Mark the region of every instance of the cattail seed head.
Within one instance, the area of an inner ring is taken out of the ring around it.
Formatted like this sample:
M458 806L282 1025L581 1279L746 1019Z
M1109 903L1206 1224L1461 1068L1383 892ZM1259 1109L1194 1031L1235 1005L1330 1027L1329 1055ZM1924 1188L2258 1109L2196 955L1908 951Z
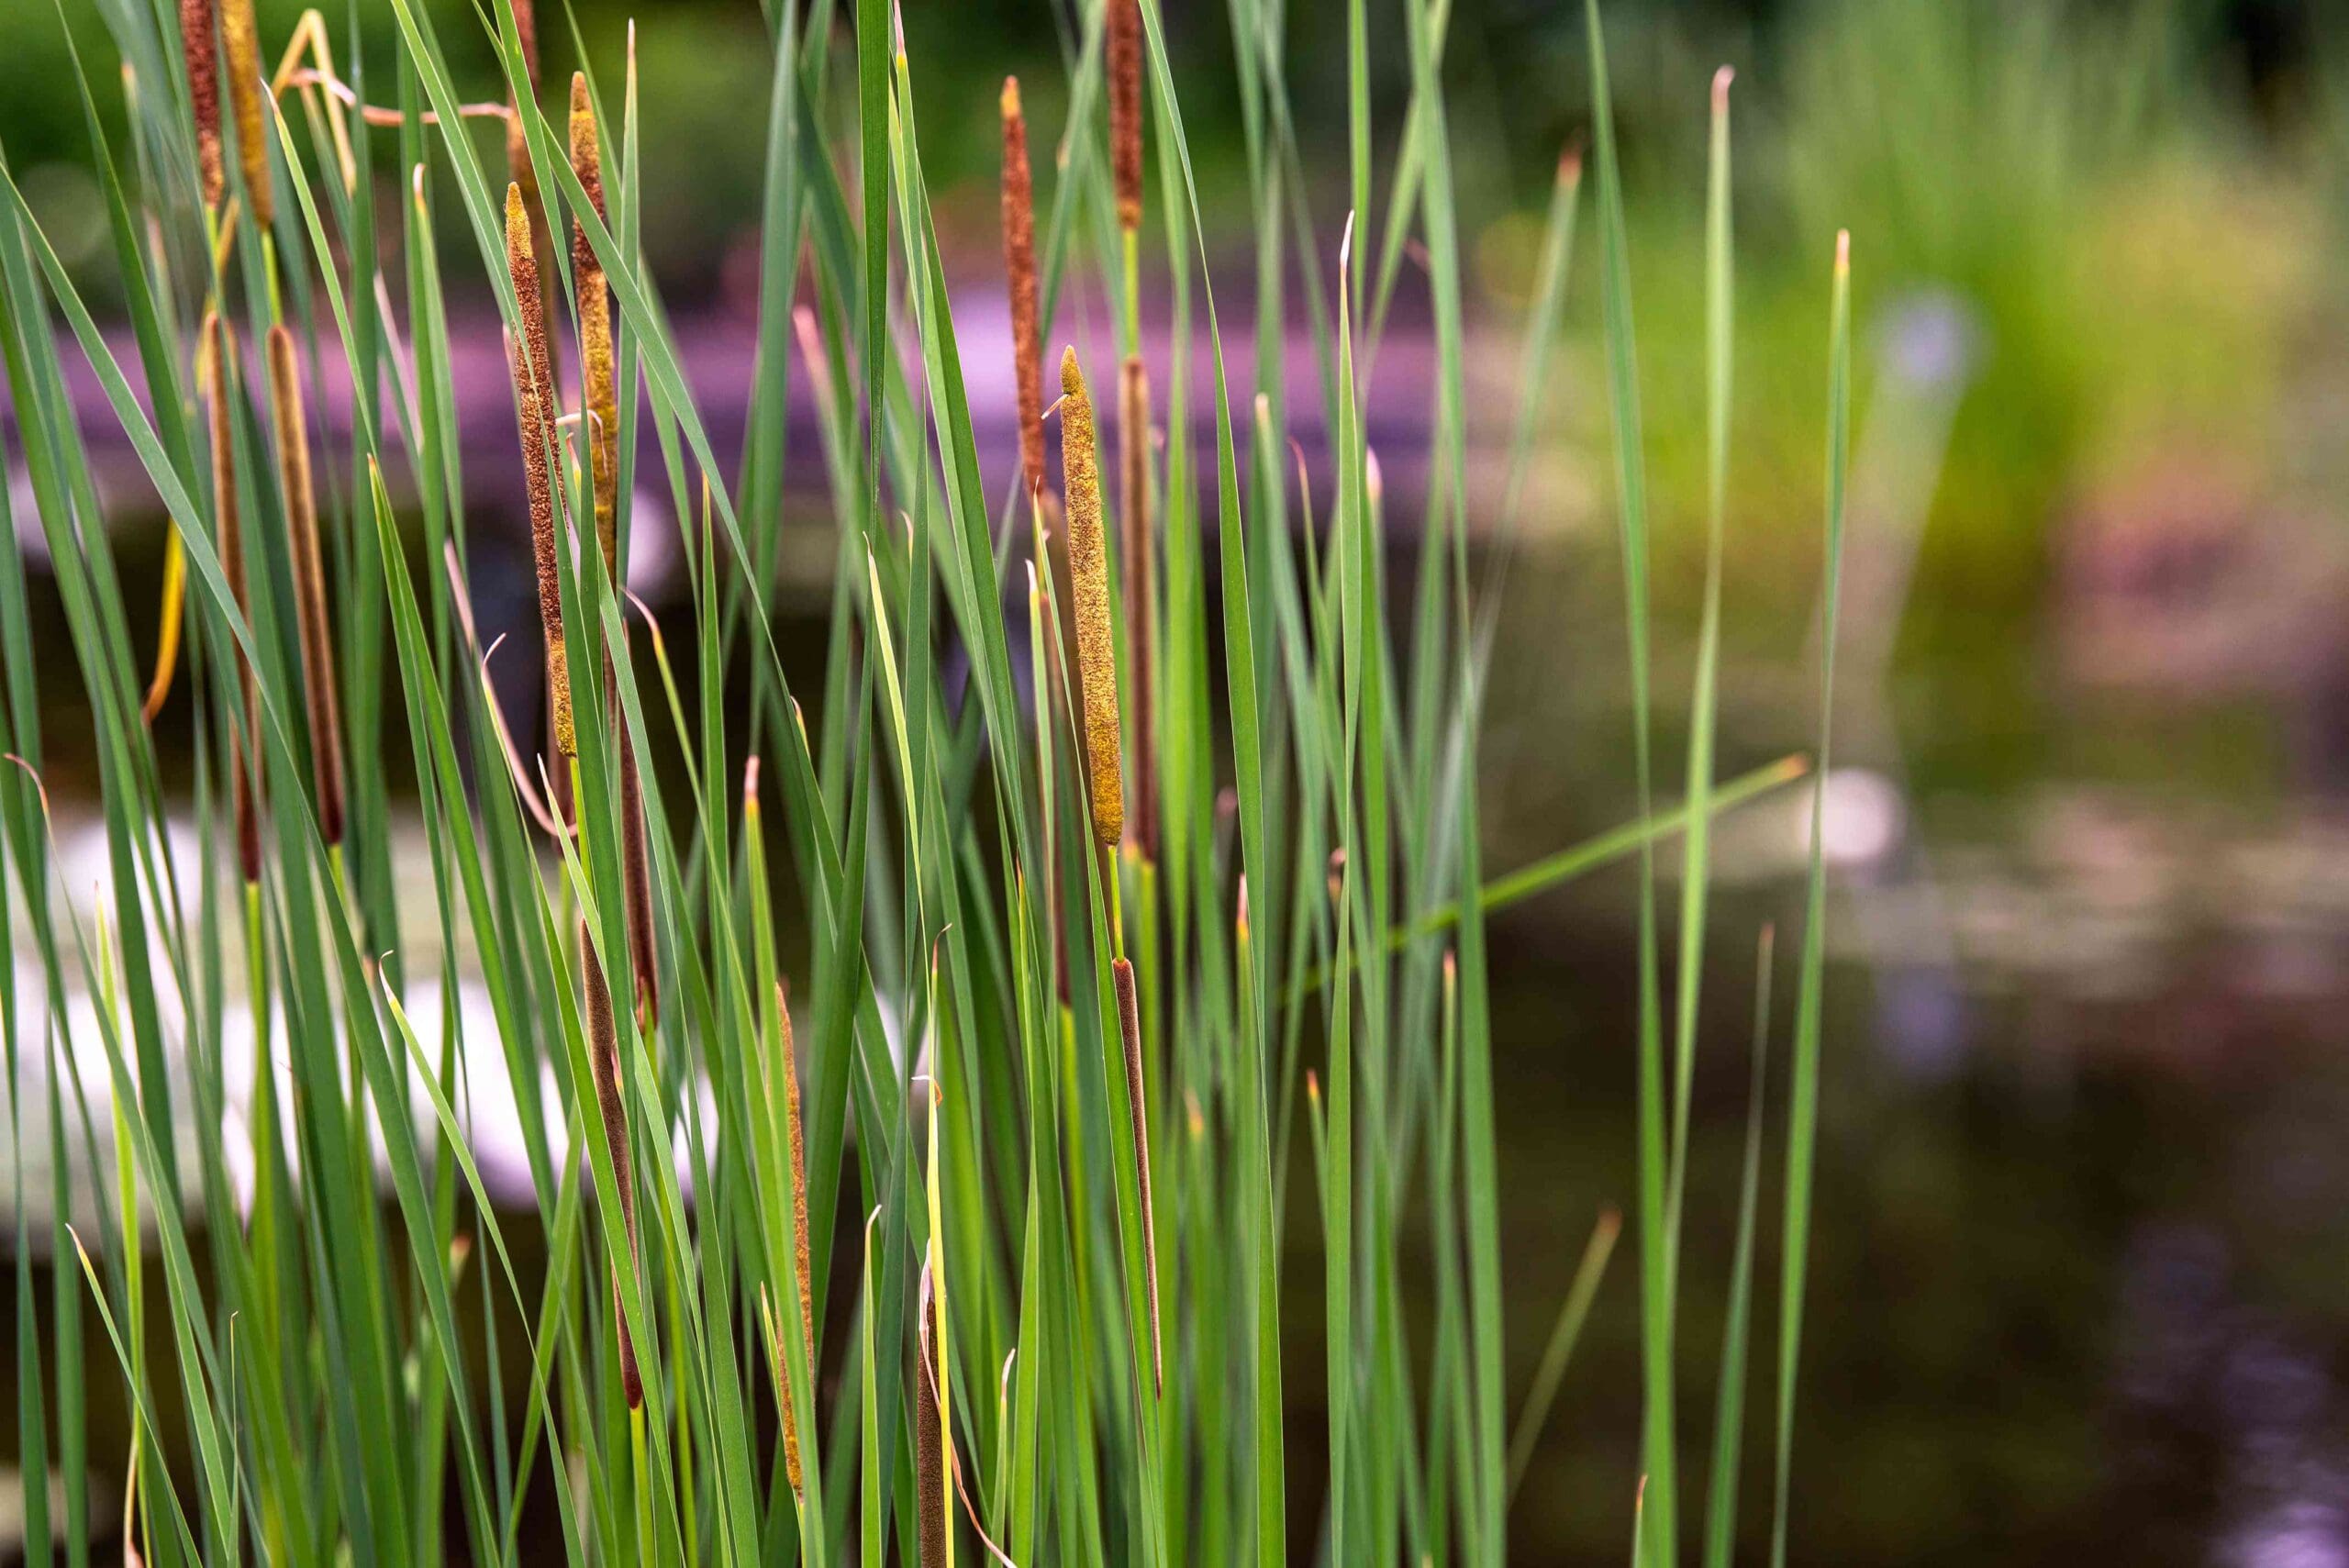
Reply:
M180 0L179 16L195 130L202 198L207 208L217 209L224 196L224 172L221 138L217 48L216 37L214 0Z
M329 845L340 843L344 829L344 781L334 662L329 633L305 414L293 333L282 324L272 327L267 337L267 363L291 562L298 607L298 626L321 837Z
M1102 848L1115 848L1123 833L1124 810L1119 744L1119 716L1113 632L1103 534L1093 406L1073 348L1065 350L1062 363L1063 482L1080 681L1083 698L1094 834Z
M1041 353L1038 278L1034 241L1033 193L1025 123L1017 77L1007 77L1000 99L1003 140L1001 204L1003 236L1012 327L1020 449L1025 486L1031 496L1041 491L1045 480L1045 448L1041 421Z
M618 405L613 328L605 274L582 223L573 220L572 259L580 317L583 392L582 404L587 417L587 444L597 539L607 572L616 584L619 580L616 532ZM572 83L568 148L573 168L599 222L608 222L604 193L598 131L584 73L574 72Z
M945 1437L939 1392L937 1350L931 1330L935 1287L930 1264L926 1260L919 1276L916 1425L918 1568L944 1568L950 1561L950 1527L946 1493Z
M1135 849L1148 861L1157 859L1157 788L1154 725L1154 608L1152 594L1154 543L1150 489L1151 404L1148 373L1139 354L1129 355L1121 364L1119 429L1121 549L1120 564L1134 728L1134 806L1128 824Z
M550 458L554 434L548 401L551 386L542 322L540 276L532 246L530 219L518 183L509 183L506 214L506 231L509 273L517 297L522 333L509 349L519 414L535 569L545 645L546 678L557 751L565 758L576 755L576 747L567 657L561 612L557 536Z
M257 224L265 230L273 222L273 195L262 98L263 89L252 0L225 0L219 12L229 95L235 120L248 201Z
M1108 0L1107 47L1113 185L1119 227L1130 233L1139 228L1141 219L1142 158L1141 106L1141 21L1138 0Z

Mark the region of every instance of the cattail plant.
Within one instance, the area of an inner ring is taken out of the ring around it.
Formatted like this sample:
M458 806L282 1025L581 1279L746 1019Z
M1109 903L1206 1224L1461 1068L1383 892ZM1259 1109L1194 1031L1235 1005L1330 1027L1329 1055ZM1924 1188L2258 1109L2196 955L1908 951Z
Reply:
M580 319L582 405L596 539L607 577L616 589L625 580L617 540L618 447L618 380L612 320L606 276L582 223L574 219L572 239L573 271ZM649 1024L658 1014L657 962L652 924L652 899L640 766L610 668L615 651L607 650L606 673L612 727L618 737L620 792L623 895L629 945L640 1017ZM584 72L574 72L571 93L569 153L573 168L598 220L607 223L598 130Z
M179 16L196 139L197 161L203 201L208 210L217 212L224 197L224 170L221 137L217 46L216 38L214 0L180 0Z
M550 459L555 435L547 396L551 389L542 323L540 282L531 239L531 224L518 183L509 183L506 211L506 233L509 275L517 296L521 333L509 343L509 361L518 401L536 577L545 649L546 681L553 737L559 757L568 759L577 755L571 689L560 599L558 539Z
M272 327L267 337L267 367L295 589L297 596L298 628L320 831L326 844L340 845L344 831L344 782L338 700L304 409L293 333L282 324Z
M1072 347L1062 360L1063 481L1075 603L1079 664L1084 698L1092 823L1096 842L1106 856L1119 844L1125 822L1119 753L1119 715L1091 399ZM1157 1265L1151 1215L1148 1125L1144 1095L1138 1000L1131 964L1120 951L1113 965L1122 1056L1131 1113L1131 1134L1141 1185L1145 1235L1145 1271L1155 1378L1163 1377L1157 1362Z
M795 638L790 678L769 616L774 494L741 494L666 312L631 283L590 216L649 211L619 125L574 81L562 144L532 106L542 63L529 0L457 8L486 34L446 53L421 14L367 38L371 106L326 47L343 24L307 13L283 55L283 117L258 98L274 11L224 0L100 7L134 66L177 10L190 94L137 79L97 137L118 166L198 171L206 245L184 240L193 186L118 183L128 280L95 316L25 204L0 202L0 377L48 547L32 594L0 553L0 839L14 930L51 983L18 991L50 1051L33 1126L113 1112L112 1173L57 1162L47 1213L19 1226L81 1277L15 1271L28 1538L192 1563L246 1540L274 1563L314 1534L355 1562L707 1560L1277 1562L1292 1540L1337 1562L1497 1562L1572 1334L1516 1389L1504 1348L1530 1338L1507 1296L1488 925L1502 906L1785 784L1800 767L1713 782L1643 820L1488 881L1478 853L1486 589L1467 580L1463 273L1439 159L1399 167L1382 271L1423 242L1435 413L1425 595L1409 628L1378 590L1386 498L1360 426L1384 317L1285 305L1289 138L1252 138L1246 207L1257 250L1255 424L1218 425L1213 484L1172 484L1154 439L1136 281L1146 105L1164 215L1195 204L1181 103L1147 91L1153 0L1102 0L1106 50L998 84L1019 475L972 439L909 61L883 5L857 7L853 70L795 72L758 267L799 334L841 563L826 638ZM113 552L63 321L208 586L202 703L208 837L177 830L184 786L136 702ZM492 691L465 583L495 526L460 484L459 342L447 303L497 283L523 455L549 736L517 746ZM1661 985L1643 976L1639 1130L1644 1394L1643 1555L1670 1560L1679 1198L1709 1166L1674 1140ZM1787 1122L1776 1469L1782 1529L1820 1098L1825 864L1815 834ZM659 396L648 480L701 509L674 615L685 661L630 607L640 662L601 596L624 577L635 372ZM95 947L41 858L32 794L49 766L130 861L96 895ZM1496 541L1508 539L1565 291L1574 181L1552 196ZM1073 351L1046 383L1045 240L1069 295L1111 303L1109 448ZM123 346L173 342L175 301L250 315L248 386L234 335L206 315L185 409L166 396L142 428ZM1609 384L1638 383L1604 72L1592 84ZM1031 722L985 500L1020 484L1033 531ZM1838 265L1831 380L1827 709L1849 378L1848 293ZM307 448L306 399L366 407L395 371L401 418L357 419L338 494ZM1074 179L1031 162L1022 91L1075 106ZM573 812L579 730L611 719L615 818ZM224 265L270 189L327 227ZM1329 432L1340 499L1319 512L1282 459L1301 427ZM1636 422L1617 418L1627 561L1649 560ZM772 53L805 63L835 50L829 12L776 7ZM1235 38L1252 117L1290 100L1281 53ZM426 191L505 224L485 278ZM382 474L407 475L442 573L422 575ZM764 750L789 806L771 876L753 762ZM1284 1284L1284 1214L1320 1245L1318 1288ZM510 184L479 188L475 119L503 117ZM1386 1308L1421 1251L1442 1306L1426 1322ZM318 792L313 835L268 831L272 790ZM780 451L790 399L754 398L742 450ZM87 695L96 765L40 705ZM1199 256L1166 247L1165 295L1198 300ZM1304 1385L1327 1422L1294 1416L1292 1355L1322 1325ZM1726 1314L1720 1388L1738 1386L1749 1315ZM331 321L353 344L299 358L299 322ZM803 942L813 983L794 1022L781 974ZM1197 314L1229 410L1230 339ZM1422 150L1443 145L1441 95L1412 110ZM813 1305L855 1300L829 1358ZM1368 48L1347 50L1350 101L1367 102ZM1221 541L1214 594L1200 587L1197 539ZM240 976L233 901L212 891L245 877ZM90 1507L91 1476L122 1477L114 1507Z
M252 0L226 0L219 13L230 102L236 123L239 157L248 201L257 225L265 231L273 221L274 205L266 131L262 106L262 83Z
M215 543L238 615L250 619L241 524L241 510L234 466L234 425L229 389L229 370L236 353L233 331L218 311L207 312L203 324L204 375L217 522ZM258 817L259 703L254 675L241 646L233 654L238 672L244 734L253 749L250 768L241 744L232 728L229 740L233 816L240 871L248 886L258 882L261 874L262 851Z
M1113 629L1107 572L1092 401L1073 348L1065 350L1062 364L1063 464L1079 674L1083 700L1093 832L1103 850L1115 850L1124 830L1124 807L1119 744L1119 717Z
M622 1308L619 1270L636 1268L638 1230L631 1154L614 1013L608 986L585 919L578 927L590 1069L618 1199L628 1251L626 1260L613 1260L612 1284L623 1391L629 1408L639 1409L644 1401L641 1376L634 1342Z

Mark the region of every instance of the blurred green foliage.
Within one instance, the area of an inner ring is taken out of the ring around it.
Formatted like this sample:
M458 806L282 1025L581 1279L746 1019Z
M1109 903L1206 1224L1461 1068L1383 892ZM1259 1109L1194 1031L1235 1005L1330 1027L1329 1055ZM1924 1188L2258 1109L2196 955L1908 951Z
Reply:
M2273 0L1769 0L1712 6L1618 0L1607 7L1642 295L1664 609L1694 595L1701 541L1701 150L1691 128L1715 64L1740 68L1740 396L1732 549L1755 622L1776 624L1815 565L1784 549L1818 486L1816 275L1837 228L1850 228L1865 264L1858 309L1862 403L1883 365L1916 356L1898 334L1920 303L1942 310L1965 379L1932 492L1913 636L1964 646L2041 604L2053 526L2107 485L2124 488L2152 454L2184 459L2252 487L2278 464L2274 434L2310 329L2328 325L2319 258L2330 235L2324 128L2314 65L2320 33L2303 6ZM720 305L747 290L769 90L768 15L751 0L685 0L637 32L643 99L662 107L644 131L647 248L676 300ZM1582 45L1573 9L1510 0L1461 0L1446 52L1463 214L1485 320L1508 332L1550 169L1587 126ZM905 7L908 39L935 66L923 80L942 240L974 269L993 265L996 83L1009 70L1030 76L1031 115L1048 140L1061 117L1051 65L1075 42L1065 9L1020 0ZM105 231L62 42L70 24L91 61L108 60L102 9L143 0L30 6L0 58L0 133L67 260L83 235L95 260ZM1342 217L1343 54L1340 12L1290 7L1291 83L1325 244ZM1216 112L1232 76L1221 17L1167 14L1177 69L1205 95L1189 115L1203 193L1239 192L1241 150L1236 114ZM1596 291L1575 290L1568 412L1579 483L1553 491L1553 523L1603 522L1604 489L1594 478L1605 410L1595 386ZM581 0L542 11L547 72L568 71L580 42L607 74L623 59L632 8L621 0ZM436 0L461 81L488 82L493 70L466 0ZM1383 144L1398 134L1408 87L1401 50L1373 50L1374 107ZM392 57L389 10L355 5L364 53ZM284 37L300 0L261 0L264 37ZM1208 200L1208 224L1239 222L1245 202ZM1223 232L1214 241L1237 256L1247 237ZM104 298L109 268L82 280Z

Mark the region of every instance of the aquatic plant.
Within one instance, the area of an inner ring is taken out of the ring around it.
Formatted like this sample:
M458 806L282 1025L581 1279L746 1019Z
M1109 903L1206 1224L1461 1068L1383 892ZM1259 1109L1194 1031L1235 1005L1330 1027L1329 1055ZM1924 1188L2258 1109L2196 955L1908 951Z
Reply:
M1680 1561L1675 1373L1708 822L1805 771L1713 775L1721 541L1733 495L1726 78L1715 92L1709 228L1710 576L1685 799L1653 798L1648 537L1622 190L1590 13L1603 308L1636 721L1639 819L1488 881L1481 865L1479 735L1502 564L1554 364L1579 167L1553 194L1514 410L1465 376L1441 0L1405 6L1411 103L1375 208L1367 19L1349 11L1350 217L1302 189L1275 11L1231 13L1243 104L1255 320L1219 317L1183 110L1152 0L1088 9L1040 214L1016 83L1000 100L1019 481L981 449L922 158L916 65L878 0L854 5L852 74L827 70L830 9L777 11L748 455L722 462L644 260L633 42L620 61L580 60L559 128L536 93L540 39L527 5L483 12L501 78L462 93L432 8L391 0L399 48L336 72L325 18L262 76L250 6L218 18L239 157L224 166L212 7L105 6L125 61L164 63L117 146L88 94L136 365L126 365L0 160L0 346L67 647L33 636L32 577L0 551L0 839L24 962L0 974L19 1151L46 1145L56 1198L18 1230L73 1268L46 1292L18 1251L14 1300L27 1524L83 1562L1496 1562L1620 1221L1603 1213L1527 1389L1508 1378L1486 919L1508 904L1602 864L1633 863L1640 892L1638 1156L1644 1489L1622 1492L1639 1552ZM1818 1100L1824 871L1814 858L1804 914L1790 1095L1772 1518L1783 1553ZM146 621L127 604L52 338L86 359L149 477L181 562L139 681ZM1424 495L1391 495L1364 429L1386 294L1403 257L1423 258L1436 368ZM79 674L110 866L94 906L59 866L37 672ZM494 509L459 466L453 295L491 300L523 460ZM1734 1534L1762 1129L1757 1068L1703 1556L1725 1562ZM528 536L545 740L509 718L474 594ZM819 662L785 649L781 549L814 529L833 562ZM1830 651L1848 418L1847 253L1836 252L1825 577ZM819 433L829 512L813 526L780 503L794 349ZM631 535L674 529L679 584L656 611L628 591ZM1139 327L1145 236L1166 284L1167 373L1152 392ZM1470 435L1507 432L1507 501L1470 527ZM1678 836L1680 966L1665 1009L1655 846ZM1327 1407L1326 1492L1291 1470L1293 1388ZM1080 364L1118 365L1117 484ZM1317 498L1292 461L1292 430L1327 431L1335 484ZM1293 286L1320 406L1295 407L1286 362ZM1062 307L1073 278L1120 307L1111 341ZM1419 520L1419 581L1386 584L1394 517ZM1301 1348L1295 1274L1318 1248L1318 1335ZM119 1521L94 1519L91 1473L120 1465ZM239 337L266 346L265 415L246 394ZM118 1446L90 1422L118 1385L129 1429ZM1252 330L1254 382L1235 385L1226 345ZM1074 338L1042 406L1042 342ZM555 365L565 311L580 353L575 388ZM451 235L471 237L462 283L442 276Z

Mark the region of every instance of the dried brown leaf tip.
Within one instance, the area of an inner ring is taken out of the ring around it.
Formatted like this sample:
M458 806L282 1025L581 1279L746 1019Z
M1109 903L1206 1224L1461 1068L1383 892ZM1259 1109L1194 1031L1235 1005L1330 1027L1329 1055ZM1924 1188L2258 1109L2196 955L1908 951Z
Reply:
M619 582L616 536L617 461L617 379L612 319L605 273L582 223L573 220L571 256L580 313L583 395L597 540L608 576ZM584 73L573 72L569 121L569 152L573 169L598 221L607 223L597 126Z
M224 174L214 0L180 0L179 15L195 132L202 197L207 208L217 210L224 196Z
M506 232L509 273L517 298L522 331L509 351L517 395L536 575L545 647L548 693L557 751L565 758L577 754L572 697L560 600L558 546L551 464L554 431L549 400L551 383L542 319L540 276L532 246L530 219L518 183L509 183L506 213Z
M1096 451L1094 409L1074 348L1065 350L1062 363L1062 401L1063 483L1094 833L1102 848L1114 849L1122 836L1124 818L1116 660Z
M236 123L239 156L249 205L258 225L265 230L273 221L273 195L262 98L263 89L252 0L223 0L220 17L229 97Z
M344 829L344 781L334 662L329 630L304 406L294 336L283 324L272 327L267 338L267 361L280 476L284 503L289 551L298 607L298 628L321 837L330 845L341 842Z
M1142 158L1141 104L1142 29L1139 0L1108 0L1107 45L1113 183L1119 226L1129 233L1139 228L1141 219Z
M1045 481L1045 447L1042 429L1041 355L1038 279L1034 239L1033 192L1025 122L1017 77L1006 77L1000 101L1002 126L1002 228L1012 328L1020 450L1025 487L1031 497L1041 491Z

